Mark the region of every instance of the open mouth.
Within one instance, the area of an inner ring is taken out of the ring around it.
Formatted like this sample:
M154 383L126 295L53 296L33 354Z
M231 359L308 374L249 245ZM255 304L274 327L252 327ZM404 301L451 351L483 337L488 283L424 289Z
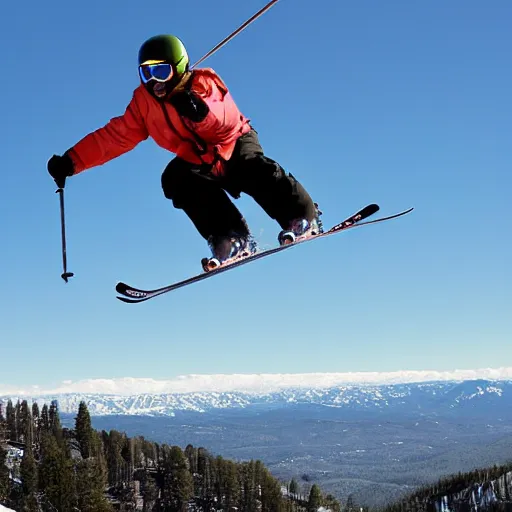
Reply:
M158 97L164 97L166 94L166 84L162 82L156 82L153 86L153 90L154 94Z

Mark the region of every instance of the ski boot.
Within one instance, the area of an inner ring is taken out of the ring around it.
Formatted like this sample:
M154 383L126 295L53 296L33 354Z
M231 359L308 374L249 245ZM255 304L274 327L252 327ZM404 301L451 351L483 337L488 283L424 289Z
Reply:
M202 258L201 263L204 271L209 272L227 264L233 263L235 261L247 257L256 252L256 244L250 235L234 235L228 236L213 236L208 239L208 244L212 252L212 257L208 258Z
M309 221L305 218L301 218L291 221L290 226L286 229L281 231L278 236L278 241L281 246L291 244L304 239L323 233L323 227L319 216L323 214L319 209L317 203L314 203L316 211L315 219Z

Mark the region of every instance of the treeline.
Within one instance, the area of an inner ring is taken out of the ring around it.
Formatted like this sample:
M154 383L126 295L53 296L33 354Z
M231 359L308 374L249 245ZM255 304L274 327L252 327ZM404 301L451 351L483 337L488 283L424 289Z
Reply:
M151 442L142 437L131 438L115 430L98 432L92 428L90 416L84 401L79 404L74 429L62 428L57 401L39 408L36 402L30 407L26 401L18 401L15 405L9 400L4 415L0 408L0 502L22 512L107 512L115 510L140 510L146 512L222 511L267 512L315 512L322 506L334 512L341 512L340 504L331 496L324 496L318 485L312 485L307 496L301 494L295 480L284 485L272 476L266 467L258 460L238 463L210 454L204 449L188 445L184 450L179 447ZM7 461L6 440L13 446L18 446L24 451L20 461Z

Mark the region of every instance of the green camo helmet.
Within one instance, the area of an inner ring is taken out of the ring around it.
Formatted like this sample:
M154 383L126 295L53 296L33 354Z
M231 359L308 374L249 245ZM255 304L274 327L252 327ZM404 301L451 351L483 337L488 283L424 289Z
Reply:
M146 40L139 49L138 60L138 65L160 62L166 62L172 64L175 71L178 76L182 76L189 69L189 57L183 42L175 36L171 35L157 35Z

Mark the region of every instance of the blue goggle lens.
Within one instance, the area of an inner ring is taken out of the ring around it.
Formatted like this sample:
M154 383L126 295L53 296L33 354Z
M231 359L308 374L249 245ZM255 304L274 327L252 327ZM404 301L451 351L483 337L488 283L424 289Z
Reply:
M148 65L139 66L139 73L142 80L145 83L153 79L160 82L164 82L168 80L172 77L173 73L172 65L165 63L158 64Z

